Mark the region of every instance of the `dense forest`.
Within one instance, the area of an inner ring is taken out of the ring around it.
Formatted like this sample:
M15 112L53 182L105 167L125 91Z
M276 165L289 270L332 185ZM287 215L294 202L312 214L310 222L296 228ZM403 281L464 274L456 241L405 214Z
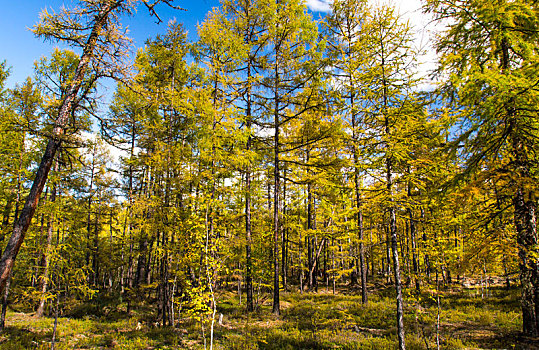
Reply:
M64 47L36 60L34 74L10 89L5 86L13 61L0 64L0 200L1 230L0 289L3 300L0 346L7 349L90 348L354 349L509 348L533 349L539 336L539 249L536 223L539 134L539 3L529 0L426 0L423 10L443 27L435 38L438 66L428 77L419 63L423 48L416 47L415 32L392 5L373 5L365 0L334 0L330 13L316 20L301 0L222 0L198 27L197 40L191 41L182 25L171 20L165 33L149 39L135 54L121 20L147 10L159 22L162 7L182 7L181 0L80 0L77 7L44 11L32 30L37 37ZM502 339L473 343L470 332L492 328ZM115 93L104 94L101 83L115 81ZM461 332L451 325L462 321L468 328ZM83 336L86 327L92 328L93 336Z

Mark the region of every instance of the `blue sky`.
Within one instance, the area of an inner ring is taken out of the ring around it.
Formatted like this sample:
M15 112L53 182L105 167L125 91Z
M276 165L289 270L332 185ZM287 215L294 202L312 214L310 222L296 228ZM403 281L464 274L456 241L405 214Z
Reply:
M77 1L73 0L8 0L3 3L0 24L0 61L6 60L11 69L11 75L7 83L8 88L22 82L29 76L33 75L33 63L41 57L49 55L56 44L45 43L41 40L35 37L29 29L38 22L40 13L44 7L53 10L59 10L63 4L67 7L75 6ZM191 40L196 40L196 25L204 20L206 14L214 7L219 6L219 0L176 0L176 4L186 9L186 11L180 11L171 9L166 6L162 6L158 9L164 23L157 25L154 18L151 18L145 8L140 7L139 12L133 17L124 19L122 23L130 28L130 35L137 47L143 46L146 39L166 31L168 20L175 18L187 29ZM420 30L424 27L428 18L419 15L420 0L393 0L393 2L404 16L404 18L409 20ZM311 11L322 12L329 11L331 0L304 0ZM391 0L368 0L372 3L391 2ZM318 18L319 13L315 13L314 17Z
M11 75L7 83L8 87L13 87L16 83L20 83L33 74L33 63L41 57L49 55L56 44L45 43L40 39L36 38L29 29L38 22L40 12L44 8L58 10L64 3L66 7L72 7L77 1L65 0L20 0L18 1L7 1L3 4L0 25L0 61L6 60L7 65L11 67ZM140 7L139 12L133 17L122 20L123 24L129 26L130 34L138 48L143 46L146 39L166 31L167 23L170 19L176 18L178 22L184 23L185 28L189 31L191 40L196 37L196 24L202 22L207 12L219 4L218 0L200 0L194 1L178 0L176 3L188 11L179 11L163 6L159 8L163 23L157 25L154 18L150 18L145 8Z

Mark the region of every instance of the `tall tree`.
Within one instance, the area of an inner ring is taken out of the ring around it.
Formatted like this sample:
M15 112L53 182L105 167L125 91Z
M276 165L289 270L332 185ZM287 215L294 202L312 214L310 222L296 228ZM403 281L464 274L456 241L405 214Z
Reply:
M393 262L393 269L397 308L397 330L400 350L405 348L404 326L403 319L404 305L401 278L401 263L398 248L397 213L399 204L397 186L404 169L398 169L410 155L409 145L402 136L404 128L415 125L406 121L414 119L413 115L421 112L421 104L418 104L413 91L417 81L414 77L413 62L416 56L415 51L411 46L412 34L410 27L400 19L394 8L385 6L373 9L370 18L362 28L369 39L363 43L363 52L371 59L361 66L362 97L361 102L364 134L362 138L372 167L380 169L379 176L384 179L380 187L381 198L387 217L387 260L389 266L390 252Z
M268 23L265 11L264 1L254 0L247 0L231 1L227 0L222 2L223 13L228 19L231 29L230 34L235 35L242 40L243 45L236 45L236 49L240 55L237 60L239 76L237 91L239 98L235 100L235 104L239 110L243 110L246 136L245 147L245 164L244 168L245 194L245 204L244 208L245 220L245 235L246 239L245 252L245 285L247 300L247 311L254 311L253 296L253 273L252 250L253 235L252 205L254 161L255 155L254 149L255 145L255 139L253 129L257 125L257 121L260 117L257 113L255 95L260 88L260 78L261 58L268 39Z
M308 60L316 57L315 53L317 34L316 26L307 12L305 5L296 0L274 0L267 4L269 27L269 39L270 43L265 56L265 78L262 82L268 93L264 96L264 107L274 133L272 146L273 176L273 270L274 274L273 285L273 313L280 314L279 289L279 240L281 236L281 219L282 215L281 188L281 154L282 142L280 136L282 126L289 121L302 115L306 109L291 110L297 103L297 95L305 86L317 70L308 70Z
M329 62L334 77L337 82L337 92L341 99L339 111L350 124L351 134L351 141L355 199L356 219L356 228L358 233L359 247L359 271L361 280L362 296L362 303L367 304L367 283L363 227L363 220L361 174L361 166L359 136L360 123L359 119L360 93L361 88L359 78L363 66L369 58L362 49L363 40L368 40L365 36L364 30L369 10L364 0L342 0L333 2L333 9L331 14L326 18L324 23L327 34Z
M523 331L528 336L539 336L539 254L536 218L537 200L534 194L537 188L537 155L533 150L539 146L537 130L537 107L539 99L538 76L536 66L539 62L537 47L539 43L539 5L535 2L520 0L499 0L492 2L456 0L429 0L425 9L433 14L439 20L447 21L447 28L437 40L437 50L441 56L439 71L449 73L444 89L460 118L461 133L454 142L455 147L464 146L466 151L464 176L488 169L492 179L498 182L499 190L512 195L512 206L520 260L520 279L522 291L522 309ZM496 169L485 167L486 163L497 164Z

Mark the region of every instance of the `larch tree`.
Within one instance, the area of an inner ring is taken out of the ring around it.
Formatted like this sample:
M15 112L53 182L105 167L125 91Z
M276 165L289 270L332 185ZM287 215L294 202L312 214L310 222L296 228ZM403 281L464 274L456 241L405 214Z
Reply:
M365 305L368 299L367 292L367 282L363 227L362 188L361 164L359 144L360 134L360 101L361 97L359 76L362 70L362 66L370 59L362 49L363 40L367 40L364 31L369 10L364 0L342 0L333 2L332 12L325 20L324 24L328 45L329 66L332 71L333 78L340 101L338 112L350 124L351 136L351 147L355 196L356 226L359 243L359 271L361 280L362 296L362 301Z
M162 325L174 323L174 294L176 290L178 266L178 244L185 238L177 234L176 226L182 225L181 216L186 191L180 171L197 161L193 159L200 146L198 135L200 127L196 123L195 115L205 126L204 115L204 106L196 106L201 108L199 116L192 105L192 93L196 93L196 87L190 87L192 78L189 66L185 60L190 47L186 40L187 35L182 26L171 21L168 32L146 42L147 46L139 53L136 63L139 71L135 79L135 86L146 106L138 143L140 151L137 156L143 169L137 176L138 190L136 197L136 230L141 251L138 255L138 260L136 278L137 284L149 284L152 278L157 282L158 316ZM150 258L154 263L154 271L150 272ZM201 248L198 241L192 248Z
M290 120L301 116L306 111L302 108L291 110L297 103L296 96L306 85L309 79L315 72L307 68L309 59L315 58L317 33L317 29L304 4L296 0L281 1L277 0L268 2L266 10L267 12L269 43L264 53L264 77L262 84L266 91L262 97L266 117L271 121L267 124L273 129L272 161L273 165L273 274L273 313L279 314L280 310L279 293L279 241L281 234L282 203L281 198L281 154L282 142L280 136L282 126Z
M363 28L368 38L363 42L362 50L370 59L360 67L362 128L364 131L362 137L366 153L370 160L369 168L382 180L379 188L381 200L387 216L387 261L392 260L397 309L397 330L400 350L405 348L404 326L403 317L404 308L401 277L401 263L398 248L397 214L399 203L398 183L403 172L399 167L410 155L407 143L401 136L403 127L414 125L406 122L414 114L421 113L421 106L415 99L413 90L417 81L414 77L413 64L416 54L412 46L412 33L410 27L399 18L394 8L383 6L373 9Z
M205 223L206 230L204 259L206 282L211 298L212 315L210 341L210 348L213 343L213 337L214 317L217 309L215 293L217 273L220 269L216 262L217 256L220 252L219 242L226 234L226 225L223 219L222 214L225 209L225 197L226 185L225 180L232 180L235 170L241 168L242 158L235 150L243 148L243 143L238 132L242 117L238 118L234 102L238 97L234 88L238 83L238 71L244 51L244 38L236 34L230 22L220 9L216 8L208 14L203 24L198 28L199 40L195 46L197 60L204 66L203 94L208 102L207 109L203 113L205 121L205 129L201 134L200 162L204 175L204 180L207 184L204 189Z
M126 199L124 203L124 215L122 219L121 238L122 244L128 243L130 249L127 255L122 249L121 256L122 263L128 259L128 264L122 264L120 276L121 291L122 295L126 292L125 287L130 287L146 281L146 265L143 260L137 267L136 275L134 277L131 266L132 254L132 247L131 234L135 220L132 216L138 181L143 167L136 154L143 129L143 120L149 107L143 98L134 90L122 84L118 84L117 88L109 108L109 113L106 119L102 119L103 125L101 126L104 139L115 147L120 149L127 154L120 159L120 169L123 185L120 190ZM141 240L141 251L147 250L147 240ZM143 252L143 259L147 258L145 252Z
M439 71L445 73L447 77L443 90L458 114L462 131L454 142L455 146L464 146L466 151L466 167L461 176L488 170L503 192L511 194L517 245L519 250L523 332L529 336L539 336L539 256L536 218L537 200L535 193L537 189L537 155L534 150L539 147L537 129L537 107L539 100L538 76L536 67L539 62L539 53L537 49L539 42L539 5L534 2L518 0L514 1L499 0L491 2L456 0L429 0L424 8L446 25L446 30L439 36L436 47L441 57ZM495 172L491 167L485 168L485 163L496 164Z
M255 167L254 161L256 156L255 149L255 139L254 130L260 117L258 111L255 95L260 90L261 64L260 59L263 55L263 51L268 41L268 23L265 19L265 2L257 0L248 0L232 1L228 0L221 2L224 16L228 19L231 30L228 35L234 35L242 40L242 45L237 45L235 52L239 56L237 60L237 70L238 74L236 92L238 97L234 101L237 109L243 112L244 129L246 134L244 162L245 202L244 210L245 220L245 284L248 311L254 311L253 296L253 263L252 259L253 225L252 214L253 190L252 186Z

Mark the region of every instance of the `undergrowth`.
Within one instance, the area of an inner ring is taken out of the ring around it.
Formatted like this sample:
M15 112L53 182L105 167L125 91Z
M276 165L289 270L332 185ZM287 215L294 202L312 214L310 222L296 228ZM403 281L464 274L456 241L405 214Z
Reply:
M282 293L282 313L278 317L271 314L271 302L267 301L251 314L245 312L245 305L240 305L237 296L231 292L222 292L219 296L217 316L222 315L221 325L217 321L214 332L214 349L396 349L395 302L389 289L371 294L367 305L362 305L360 295L353 290L340 289L336 295L327 292L313 293ZM201 324L185 317L180 319L176 327L160 327L152 321L155 312L151 305L138 305L128 314L124 304L113 298L103 298L85 303L70 302L64 315L58 321L56 349L204 349ZM534 339L526 339L519 335L521 324L517 290L500 289L491 289L488 297L482 298L473 290L440 292L440 315L439 342L442 349L536 349ZM8 311L6 321L7 327L0 336L0 349L50 349L54 317L35 318L30 312ZM420 297L408 292L406 303L405 324L407 349L436 349L436 324L437 306L434 291L425 291ZM209 330L205 328L206 344L209 349Z

